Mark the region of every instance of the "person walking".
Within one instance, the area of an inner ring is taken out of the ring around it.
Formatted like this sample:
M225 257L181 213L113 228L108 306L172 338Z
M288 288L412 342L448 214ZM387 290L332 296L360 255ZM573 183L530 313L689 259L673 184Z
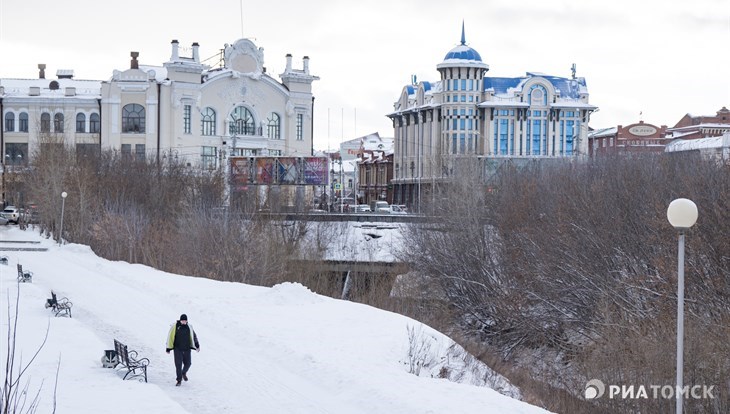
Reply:
M192 326L188 324L187 315L183 313L177 322L172 325L168 334L166 350L168 354L174 350L174 359L176 370L176 386L180 386L182 380L188 381L187 373L191 365L191 350L194 349L199 352L200 348L199 342L196 334Z

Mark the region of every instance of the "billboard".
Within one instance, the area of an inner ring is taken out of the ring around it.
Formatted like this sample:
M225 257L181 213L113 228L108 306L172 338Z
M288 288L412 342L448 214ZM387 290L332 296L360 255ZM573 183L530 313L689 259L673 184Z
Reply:
M323 157L230 157L230 164L231 184L235 187L244 187L248 185L317 185L322 186L328 184L327 158Z
M236 158L231 158L230 173L231 171L231 187L241 190L245 190L247 186L251 183L251 167L252 169L251 159L247 158L240 157Z
M327 185L328 181L328 162L327 158L321 157L308 157L303 159L304 162L303 167L303 178L304 184L315 185Z

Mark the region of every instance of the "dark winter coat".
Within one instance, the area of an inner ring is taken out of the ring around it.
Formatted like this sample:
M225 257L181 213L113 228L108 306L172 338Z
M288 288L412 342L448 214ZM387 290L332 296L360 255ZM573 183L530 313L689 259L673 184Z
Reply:
M197 336L193 328L190 324L182 324L179 320L171 328L168 335L167 346L166 350L169 351L173 349L183 350L190 349L197 349L200 347Z

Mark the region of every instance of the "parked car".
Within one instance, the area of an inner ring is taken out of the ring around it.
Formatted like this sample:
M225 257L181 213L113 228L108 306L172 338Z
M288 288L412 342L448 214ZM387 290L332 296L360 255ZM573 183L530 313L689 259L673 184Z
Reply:
M350 212L351 208L355 206L355 202L354 198L350 197L346 197L338 199L333 205L331 210L334 212Z
M398 214L403 215L408 213L399 205L390 205L389 213L392 214Z
M373 203L372 210L376 213L390 213L390 208L389 204L385 201L376 201Z
M372 212L369 205L365 204L361 204L354 206L354 212L357 213L368 213Z
M20 216L20 212L18 208L14 206L8 206L0 213L0 217L1 216L7 220L9 224L11 222L17 224L19 220Z

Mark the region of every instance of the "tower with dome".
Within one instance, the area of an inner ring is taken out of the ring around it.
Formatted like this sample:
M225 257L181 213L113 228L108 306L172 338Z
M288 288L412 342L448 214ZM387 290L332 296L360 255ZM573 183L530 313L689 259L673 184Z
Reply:
M425 199L435 186L466 173L467 165L473 165L477 159L480 168L497 165L502 161L517 163L540 159L575 159L587 155L588 116L598 108L589 103L589 96L584 78L575 76L574 65L571 77L565 78L531 71L520 77L488 77L489 65L483 61L481 54L467 43L463 22L460 43L450 50L436 67L440 75L440 80L413 82L404 86L392 112L386 115L392 120L394 131L394 202L398 204L415 204Z

